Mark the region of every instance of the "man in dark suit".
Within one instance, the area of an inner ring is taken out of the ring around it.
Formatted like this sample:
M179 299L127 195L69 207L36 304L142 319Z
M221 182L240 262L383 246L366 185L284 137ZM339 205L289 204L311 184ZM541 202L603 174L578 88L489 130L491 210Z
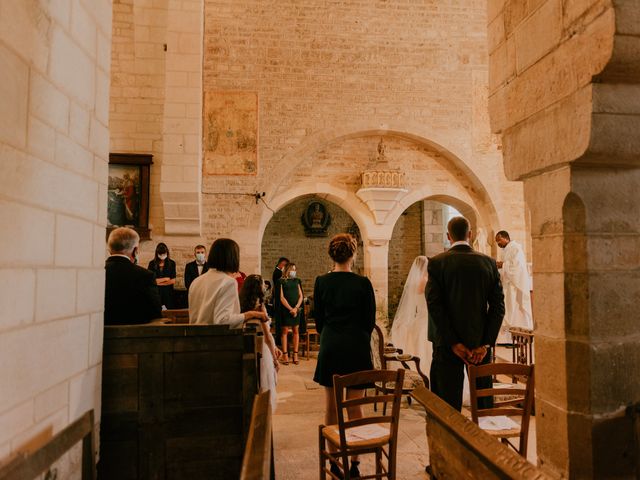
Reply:
M197 245L194 250L195 260L186 264L185 269L184 280L186 289L188 290L192 282L200 275L207 272L209 268L208 264L206 261L206 248L202 245Z
M110 233L108 240L108 248L111 255L106 261L105 267L106 271L104 325L133 324L144 324L161 317L161 301L153 272L134 264L138 254L139 236L133 229L122 227L114 230Z
M428 279L426 294L429 313L429 339L433 344L433 358L431 368L431 390L457 410L461 410L462 404L464 373L465 364L487 364L491 357L490 350L495 344L505 312L503 290L495 260L472 249L469 243L470 235L469 221L462 217L453 217L448 224L448 237L452 244L449 250L432 258L428 265ZM478 380L477 388L491 388L491 377L483 377ZM486 402L479 407L491 406L492 399L488 398Z

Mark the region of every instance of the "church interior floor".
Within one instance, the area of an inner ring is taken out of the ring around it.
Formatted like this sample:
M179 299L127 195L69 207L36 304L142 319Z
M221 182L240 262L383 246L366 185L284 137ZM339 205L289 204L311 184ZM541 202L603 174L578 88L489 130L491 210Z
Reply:
M300 365L281 366L278 383L278 404L273 420L276 477L280 480L318 480L318 425L323 422L324 400L324 390L312 380L316 362L312 352L311 360L300 359ZM424 469L429 461L427 441L425 430L425 417L424 410L414 402L409 407L405 396L402 403L397 457L398 461L397 479L424 479L429 478ZM536 460L535 419L532 416L530 426L528 460L534 464ZM362 460L361 472L370 471L373 467L371 456ZM500 358L510 358L510 352L500 349L497 353Z

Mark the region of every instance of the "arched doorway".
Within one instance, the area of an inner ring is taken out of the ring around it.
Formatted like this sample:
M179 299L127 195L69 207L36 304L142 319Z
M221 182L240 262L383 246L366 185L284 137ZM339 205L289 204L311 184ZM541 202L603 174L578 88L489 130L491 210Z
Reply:
M465 203L454 198L441 196L435 196L413 203L400 215L395 224L389 245L388 260L388 307L389 325L391 325L404 287L404 283L413 261L418 255L434 256L446 250L450 245L446 235L446 226L450 218L459 215L465 216L474 230L478 222L476 212Z
M302 281L305 291L305 295L311 295L316 276L329 272L332 267L332 262L327 253L328 241L334 234L347 232L351 233L359 239L359 252L363 252L359 226L351 216L342 208L336 204L317 195L306 195L297 198L284 206L273 215L266 227L262 238L261 251L261 269L264 279L271 279L274 267L278 259L283 256L297 264L298 276ZM324 207L328 216L326 228L323 232L319 231L314 232L306 231L302 217L307 214L307 210L314 207L318 203ZM364 257L362 253L357 256L354 268L354 272L362 274L364 270Z

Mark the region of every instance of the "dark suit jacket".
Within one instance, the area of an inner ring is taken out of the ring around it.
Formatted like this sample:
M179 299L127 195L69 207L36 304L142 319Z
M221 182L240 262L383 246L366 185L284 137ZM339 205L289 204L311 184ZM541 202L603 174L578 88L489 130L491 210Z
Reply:
M494 345L505 313L503 291L495 259L475 251L468 245L458 245L430 259L428 265L428 281L425 293L429 312L429 339L436 346L450 346L460 342L470 349L483 345Z
M188 291L191 283L199 276L198 273L197 263L194 259L194 261L187 263L185 267L185 271L184 278L185 286ZM209 268L206 261L203 266L202 274L207 272Z
M161 317L161 306L159 293L155 281L155 276L153 272L133 264L129 259L117 256L111 256L106 260L105 269L106 273L104 323L106 325L129 324L144 324Z

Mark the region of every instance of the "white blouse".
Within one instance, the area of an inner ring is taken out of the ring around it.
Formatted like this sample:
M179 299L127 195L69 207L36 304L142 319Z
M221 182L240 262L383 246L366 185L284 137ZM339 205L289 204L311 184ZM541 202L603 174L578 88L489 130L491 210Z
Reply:
M240 307L237 282L227 274L210 268L206 273L197 277L189 287L189 324L222 325L228 325L232 328L241 328L244 320L244 314L240 313Z

